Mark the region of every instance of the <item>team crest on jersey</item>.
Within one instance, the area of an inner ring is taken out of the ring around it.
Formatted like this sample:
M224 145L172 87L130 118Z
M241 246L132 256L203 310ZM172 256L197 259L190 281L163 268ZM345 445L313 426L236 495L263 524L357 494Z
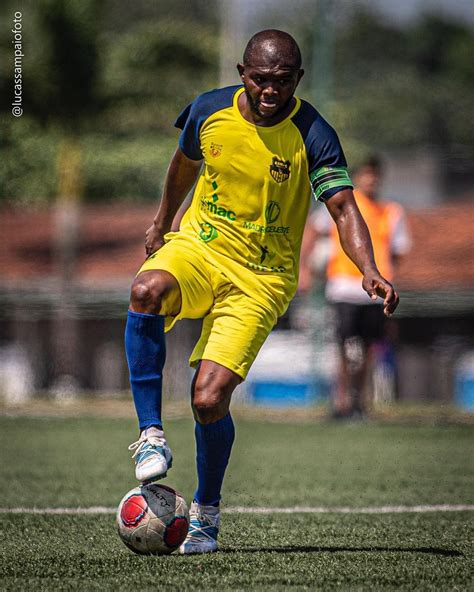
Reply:
M277 183L281 183L285 181L289 178L290 174L290 161L288 160L284 161L277 158L278 157L272 157L272 163L270 166L270 173L273 178Z
M223 146L224 145L217 144L213 142L210 145L209 151L212 157L216 158L220 156L222 152Z

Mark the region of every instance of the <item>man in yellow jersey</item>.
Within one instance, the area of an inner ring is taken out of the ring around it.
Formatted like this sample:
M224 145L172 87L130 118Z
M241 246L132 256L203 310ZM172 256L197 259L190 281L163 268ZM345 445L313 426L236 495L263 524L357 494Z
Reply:
M165 439L161 414L161 382L165 353L164 333L180 318L204 318L202 332L189 361L196 370L192 386L192 407L195 419L198 484L190 510L191 524L187 539L179 550L183 553L199 553L217 550L221 488L234 438L234 428L229 409L232 392L245 377L263 343L296 291L301 240L312 192L318 199L325 201L338 226L344 248L364 274L364 286L370 297L383 296L386 314L392 314L399 300L392 286L380 275L375 265L369 234L355 203L343 153L335 132L311 105L293 95L303 74L300 51L293 37L281 31L269 30L255 34L246 47L242 63L237 66L242 85L214 90L199 96L179 116L175 125L182 130L178 146L169 167L158 212L146 235L145 247L148 256L133 283L125 339L133 395L139 421L140 439L129 447L135 449L136 477L140 482L164 478L173 460ZM178 232L169 232L179 207L195 184L192 202L181 221Z
M310 217L305 230L301 255L300 288L302 292L309 291L313 283L314 263L319 259L324 238L328 237L329 252L326 270L327 278L325 289L326 299L333 309L337 342L340 353L340 364L337 383L333 395L333 418L360 417L365 415L368 402L364 399L363 392L372 367L374 345L382 340L386 332L381 300L370 301L362 288L362 273L346 255L339 242L337 230L326 210L318 208ZM398 260L409 251L411 243L403 209L398 203L380 200L379 193L381 181L381 162L377 156L370 156L361 163L354 174L355 189L354 194L359 209L369 228L377 265L384 277L392 280Z

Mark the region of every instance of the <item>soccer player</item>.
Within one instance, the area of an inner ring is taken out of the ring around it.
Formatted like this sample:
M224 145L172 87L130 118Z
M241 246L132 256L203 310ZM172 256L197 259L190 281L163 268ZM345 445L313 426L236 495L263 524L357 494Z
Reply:
M130 446L135 450L136 476L139 481L163 479L173 460L164 436L161 412L161 387L165 353L164 333L180 318L204 318L202 332L189 361L196 369L191 393L195 425L198 484L190 510L191 522L188 537L179 550L183 553L201 553L217 550L221 489L234 438L234 427L229 408L232 392L245 377L259 350L296 291L300 245L312 191L317 199L324 201L337 224L343 247L364 275L364 287L371 297L383 296L386 315L394 312L399 296L376 269L369 233L354 201L346 161L335 132L311 105L293 95L303 74L300 51L294 39L283 31L265 30L253 36L246 47L242 63L237 66L242 84L208 92L196 98L179 116L175 125L182 130L177 148L170 162L159 209L151 227L146 231L146 259L133 283L125 339L132 391L139 421L140 439ZM193 199L176 232L170 232L173 220L184 199L196 182Z
M361 284L361 272L346 255L339 242L336 227L325 209L317 209L309 218L303 238L299 287L302 292L308 292L313 282L313 262L321 248L321 238L328 237L330 252L326 271L327 279L325 289L326 299L334 311L335 331L340 354L340 363L337 384L333 394L333 418L362 417L366 414L368 402L363 398L363 390L369 375L373 360L373 346L384 338L387 329L380 299L368 300ZM369 228L378 266L385 278L393 279L394 271L402 258L410 250L411 242L403 208L397 202L381 200L380 193L382 166L378 156L368 156L354 172L355 200Z

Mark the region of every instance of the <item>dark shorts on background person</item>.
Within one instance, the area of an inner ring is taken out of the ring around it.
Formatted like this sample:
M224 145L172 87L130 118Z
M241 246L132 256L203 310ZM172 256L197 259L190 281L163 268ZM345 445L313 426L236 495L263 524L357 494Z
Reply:
M341 343L352 337L360 337L363 341L367 343L379 340L383 338L385 334L385 317L383 313L383 305L375 304L362 305L357 304L337 302L331 305L334 312L335 320L336 337L338 342Z

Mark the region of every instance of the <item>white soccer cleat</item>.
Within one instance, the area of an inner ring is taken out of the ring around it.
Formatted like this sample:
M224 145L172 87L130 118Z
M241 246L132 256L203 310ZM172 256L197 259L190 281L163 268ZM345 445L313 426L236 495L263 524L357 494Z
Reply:
M168 469L172 468L172 454L162 431L155 428L149 428L142 433L139 440L129 446L129 450L135 450L133 457L136 464L135 471L136 479L144 483L158 480L166 477Z
M217 540L220 522L220 515L218 507L212 506L201 505L193 501L190 508L190 524L188 534L184 542L179 548L179 553L184 554L188 554L207 553L216 551L218 548Z

